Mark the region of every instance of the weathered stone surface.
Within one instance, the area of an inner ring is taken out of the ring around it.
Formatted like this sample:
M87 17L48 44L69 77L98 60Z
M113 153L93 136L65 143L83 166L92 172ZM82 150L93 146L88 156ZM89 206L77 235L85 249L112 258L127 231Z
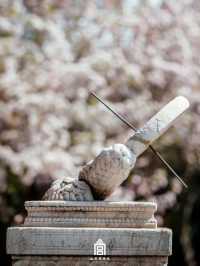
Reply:
M122 144L116 144L108 148L103 150L95 159L83 168L80 172L79 179L87 182L91 187L94 192L94 197L97 199L103 199L110 195L116 187L117 187L129 176L130 170L134 167L136 159L139 155L147 149L149 145L162 135L173 123L177 117L178 117L189 107L189 103L187 99L181 96L174 99L165 106L145 124L145 126L137 131L126 143L126 146Z
M90 201L94 200L90 187L83 181L81 181L77 179L69 177L63 177L65 178L60 178L54 181L50 188L45 194L43 197L43 200L50 200L57 201L55 200L74 201Z
M162 135L174 122L189 106L189 102L186 98L182 96L178 96L171 101L166 105L157 113L140 129L128 140L126 144L130 149L137 157L146 150L151 143L152 143Z
M149 145L162 135L185 110L189 107L189 103L187 99L181 96L174 99L165 106L145 124L145 126L138 130L126 143L126 145L122 144L114 144L113 146L103 149L97 157L83 167L79 174L79 180L75 179L69 182L63 179L52 185L45 195L44 199L49 200L90 200L94 197L94 199L99 200L105 199L108 196L127 178L131 170L134 166L137 157L148 148ZM88 185L87 189L85 190L86 196L84 196L84 192L80 187ZM91 189L93 197L90 192Z
M78 227L123 228L156 228L157 223L154 217L154 214L156 210L156 204L152 202L116 202L100 201L86 202L52 201L30 201L25 203L25 207L28 213L28 215L25 220L24 225L29 226L72 227Z
M156 222L154 218L154 213L156 209L156 204L149 202L104 202L100 201L86 202L44 201L32 201L25 204L28 214L23 226L9 228L7 232L7 253L12 255L12 261L14 266L81 266L91 265L96 266L102 265L135 266L166 266L168 257L172 251L172 235L171 230L163 228L156 228ZM97 254L96 247L99 243L104 245L104 254Z
M7 238L7 253L14 255L63 255L86 256L84 255L93 256L94 254L93 244L99 239L102 239L106 246L106 256L167 256L171 255L171 231L168 229L152 229L114 228L110 229L106 228L57 228L35 227L14 227L8 229Z
M116 187L117 187L129 176L130 170L135 166L136 157L125 145L121 144L114 144L113 146L103 149L99 155L93 160L87 164L83 167L79 174L79 179L85 181L89 184L92 189L94 197L97 199L104 199L114 191Z
M112 257L108 260L90 260L93 259L89 256L75 256L77 257L69 256L18 256L14 256L13 259L13 266L89 266L87 265L94 266L148 266L166 266L167 264L168 258L166 257L155 256L149 257L122 257L118 256Z

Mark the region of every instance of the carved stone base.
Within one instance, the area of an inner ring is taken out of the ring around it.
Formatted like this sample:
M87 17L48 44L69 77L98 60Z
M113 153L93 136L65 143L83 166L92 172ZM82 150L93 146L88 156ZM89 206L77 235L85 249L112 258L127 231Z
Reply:
M89 202L39 201L37 202L27 202L25 205L28 212L28 215L23 226L9 228L7 234L7 252L12 255L13 265L18 266L82 266L91 265L96 266L100 265L127 266L131 265L140 266L162 266L167 265L167 259L171 254L171 250L172 234L170 230L165 228L157 228L156 221L154 217L154 213L156 209L156 203L134 202Z
M157 228L157 222L154 216L156 209L156 204L151 202L118 202L96 201L87 202L69 201L30 201L25 203L25 207L28 213L27 217L24 224L25 226L62 227L80 227L121 228Z

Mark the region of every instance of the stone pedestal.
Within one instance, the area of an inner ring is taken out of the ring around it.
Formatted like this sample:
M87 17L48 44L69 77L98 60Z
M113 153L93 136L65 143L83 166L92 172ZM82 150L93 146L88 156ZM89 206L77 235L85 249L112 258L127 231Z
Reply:
M107 201L81 202L45 201L34 201L25 203L28 214L23 226L9 228L7 234L7 252L12 255L13 266L60 266L113 265L155 266L167 265L168 256L171 255L171 250L172 232L168 229L162 228L158 228L154 217L154 213L156 209L156 204L147 202L105 202Z

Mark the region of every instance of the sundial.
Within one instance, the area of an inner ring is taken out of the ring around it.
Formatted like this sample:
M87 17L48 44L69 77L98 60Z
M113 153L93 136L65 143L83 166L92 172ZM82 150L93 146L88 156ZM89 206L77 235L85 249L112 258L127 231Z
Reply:
M125 180L126 180L130 172L134 168L137 158L148 148L150 148L178 179L186 188L187 186L185 183L172 168L163 158L159 152L152 147L152 143L158 139L161 135L165 133L168 128L173 125L175 121L189 106L189 102L185 97L181 96L176 97L167 104L148 121L147 121L143 127L137 129L132 125L122 116L114 111L94 93L91 94L98 99L102 103L120 119L135 131L133 135L123 144L113 144L112 146L104 148L94 159L82 167L77 177L66 177L57 179L45 194L43 200L83 201L104 200Z
M24 224L17 227L10 227L7 232L7 253L12 255L12 266L32 266L39 265L46 266L53 265L64 266L110 265L129 266L136 265L147 266L158 265L167 266L168 257L172 254L172 232L167 228L158 228L154 215L158 205L154 202L139 202L130 201L124 202L108 201L104 200L128 177L130 172L134 167L138 157L149 147L185 186L184 182L163 158L161 154L152 147L152 143L158 139L189 106L187 99L181 96L175 98L166 105L157 113L141 128L137 129L122 116L114 111L95 94L92 94L121 120L134 130L133 135L124 143L117 143L103 149L94 159L83 166L77 177L66 177L57 179L45 194L41 201L28 201L24 203L27 213ZM97 254L93 251L96 243L103 243L105 253ZM101 265L100 259L105 259Z

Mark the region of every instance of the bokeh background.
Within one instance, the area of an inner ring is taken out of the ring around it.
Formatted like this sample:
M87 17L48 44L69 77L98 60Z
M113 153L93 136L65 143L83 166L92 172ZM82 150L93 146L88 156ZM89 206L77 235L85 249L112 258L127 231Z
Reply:
M94 91L112 105L114 109L126 116L130 122L139 127L167 102L177 95L185 95L189 100L192 106L161 139L154 145L190 186L186 191L150 151L146 151L139 159L134 170L122 187L115 192L113 197L123 200L155 200L158 204L157 217L159 224L173 229L173 255L170 259L169 265L195 266L200 264L199 248L200 244L200 133L200 2L193 0L162 1L156 0L94 0L1 0L0 5L0 241L1 265L10 265L10 258L5 255L6 228L10 225L22 223L25 215L24 201L41 199L42 195L54 179L63 176L76 176L80 167L95 156L103 147L116 143L123 143L132 132L91 96L89 90Z

